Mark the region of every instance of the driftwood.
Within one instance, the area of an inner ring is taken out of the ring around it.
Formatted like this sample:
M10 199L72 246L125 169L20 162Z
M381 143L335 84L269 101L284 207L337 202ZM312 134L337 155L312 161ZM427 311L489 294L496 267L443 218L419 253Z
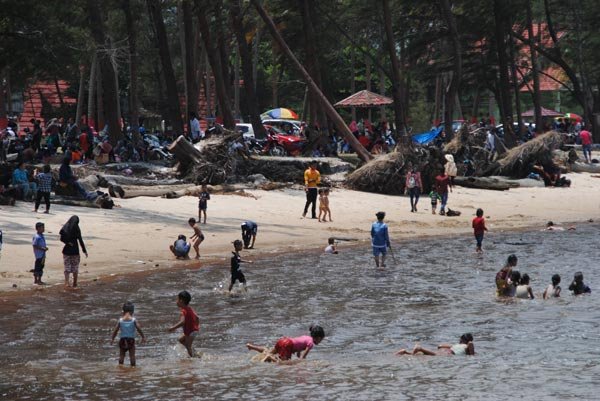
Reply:
M503 191L508 189L513 188L519 187L519 184L511 181L500 178L484 177L460 177L455 177L454 181L455 185L471 188L485 189L490 190L499 190Z
M154 179L140 178L133 176L105 175L99 175L98 186L103 187L107 187L110 185L142 186L170 185L181 184L182 180L177 179L173 178L169 179Z
M595 174L600 173L600 164L596 163L591 163L591 164L579 162L576 162L570 165L571 169L571 171L576 172L594 173Z
M181 134L173 143L169 145L168 149L175 157L181 165L181 170L187 170L188 167L193 164L199 163L203 160L202 153L191 143L183 136Z

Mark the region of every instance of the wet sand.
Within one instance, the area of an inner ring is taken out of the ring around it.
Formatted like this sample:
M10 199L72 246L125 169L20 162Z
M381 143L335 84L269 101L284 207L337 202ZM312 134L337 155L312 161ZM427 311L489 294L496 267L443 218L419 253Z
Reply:
M179 233L191 237L192 229L186 224L189 217L197 217L197 197L185 197L177 199L141 198L118 200L120 208L105 210L52 205L50 215L31 213L32 204L20 202L14 207L2 206L0 210L0 227L4 234L4 244L0 261L0 292L7 293L36 289L30 272L34 261L31 243L36 221L45 221L47 242L49 248L43 280L51 286L63 284L62 244L57 237L62 224L73 214L80 216L83 238L88 248L89 258L81 257L80 280L83 287L92 280L105 280L115 275L150 272L163 269L204 267L225 262L229 256L232 241L241 237L240 225L246 220L257 221L259 228L255 249L248 252L249 258L325 247L330 236L346 239L356 239L359 244L368 243L371 224L378 210L385 210L393 242L410 241L424 236L463 235L466 241L472 241L471 220L478 206L484 209L489 231L486 239L492 239L497 232L544 226L549 219L557 223L579 223L600 219L600 208L595 200L600 194L599 180L588 174L569 174L573 184L571 188L519 188L501 192L456 187L449 200L449 207L462 212L460 217L445 217L431 214L429 197L421 197L418 213L410 213L409 197L387 196L335 188L330 195L333 222L323 223L301 217L305 196L303 191L290 189L273 191L248 190L255 198L230 195L213 195L208 205L208 224L202 226L206 239L200 247L201 261L176 261L168 249ZM353 242L341 242L341 248Z

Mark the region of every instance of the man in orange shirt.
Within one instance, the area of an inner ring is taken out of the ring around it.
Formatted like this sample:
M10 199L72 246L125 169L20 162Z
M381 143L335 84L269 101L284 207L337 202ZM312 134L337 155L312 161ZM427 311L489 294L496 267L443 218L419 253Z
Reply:
M306 197L306 202L303 214L303 217L306 217L309 205L312 203L312 218L315 219L317 218L316 213L316 203L318 192L317 185L321 183L320 174L317 168L317 162L318 161L314 160L309 164L309 168L304 172L304 176Z

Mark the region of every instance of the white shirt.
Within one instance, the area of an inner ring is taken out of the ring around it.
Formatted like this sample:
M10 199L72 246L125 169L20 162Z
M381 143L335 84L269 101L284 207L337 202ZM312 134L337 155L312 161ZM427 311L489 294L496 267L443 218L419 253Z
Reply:
M333 245L329 245L325 248L324 252L326 253L333 254L334 252L334 247Z
M198 139L202 137L203 137L199 121L196 117L190 121L191 135L192 139Z

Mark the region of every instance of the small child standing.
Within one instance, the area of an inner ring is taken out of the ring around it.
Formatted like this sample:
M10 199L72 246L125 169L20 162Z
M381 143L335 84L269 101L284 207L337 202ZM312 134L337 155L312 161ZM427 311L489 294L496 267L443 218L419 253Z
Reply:
M329 222L332 222L331 213L331 211L329 205L329 201L328 197L330 192L329 188L325 188L324 190L323 188L323 195L322 199L324 206L324 211L323 220L325 223L327 216L329 216Z
M46 164L43 168L43 173L37 173L37 168L34 172L34 177L38 183L38 188L35 202L35 206L33 211L37 213L39 207L42 199L44 199L45 203L46 209L44 213L48 214L50 207L50 195L52 188L52 183L53 179L50 166Z
M36 234L33 236L32 243L35 260L34 268L33 272L34 280L34 284L40 285L44 285L45 283L41 281L42 276L45 263L46 252L48 251L45 238L43 234L45 230L45 225L41 222L37 222L35 226L36 230Z
M178 323L168 329L169 332L173 332L180 327L183 327L183 334L178 341L183 345L184 345L190 357L194 357L193 344L194 340L199 331L199 319L196 313L189 305L191 301L191 295L186 290L179 292L177 299L177 305L180 309L180 319Z
M554 274L551 279L552 283L544 290L543 295L543 299L553 298L558 297L560 297L561 288L559 285L560 281L561 283L561 278L559 274Z
M198 197L199 199L199 217L198 221L199 223L202 219L202 213L204 216L204 220L203 224L206 224L207 214L206 215L207 205L207 201L211 199L210 197L210 193L208 192L207 185L202 185L201 191Z
M476 240L476 252L481 254L482 250L482 243L485 231L487 231L487 227L485 225L485 220L483 216L484 212L481 208L478 208L476 212L476 217L472 221L472 227L474 231L474 235Z
M193 217L188 220L188 224L193 228L194 232L194 233L190 238L191 241L193 241L193 247L196 252L196 254L195 258L198 259L200 258L199 249L199 245L203 242L205 238L200 228L196 223L196 221Z
M319 209L318 222L320 222L324 221L326 214L326 210L324 198L324 188L323 190L322 188L318 190L319 200ZM323 220L321 219L323 216Z
M325 249L324 252L328 254L338 254L338 252L335 246L335 239L334 237L330 237L328 240L328 245Z
M582 272L576 272L574 276L574 280L570 285L568 290L573 291L573 295L579 295L589 293L591 293L591 289L583 282L583 276Z
M145 343L145 337L135 317L133 317L134 311L134 304L128 301L122 306L123 313L116 326L113 332L111 340L111 345L114 344L114 341L117 334L120 330L119 350L120 348L119 365L123 365L126 353L129 352L130 362L131 366L136 366L135 347L135 335L136 329L142 338L141 344Z
M441 198L439 194L434 190L432 190L429 195L431 202L432 214L436 214L436 210L438 202Z
M252 264L254 262L247 260L242 260L239 252L243 249L243 245L242 241L238 239L233 242L234 248L233 255L231 258L231 282L228 290L230 294L236 281L239 281L243 286L245 292L246 290L246 280L244 275L240 267L240 263L248 263Z

